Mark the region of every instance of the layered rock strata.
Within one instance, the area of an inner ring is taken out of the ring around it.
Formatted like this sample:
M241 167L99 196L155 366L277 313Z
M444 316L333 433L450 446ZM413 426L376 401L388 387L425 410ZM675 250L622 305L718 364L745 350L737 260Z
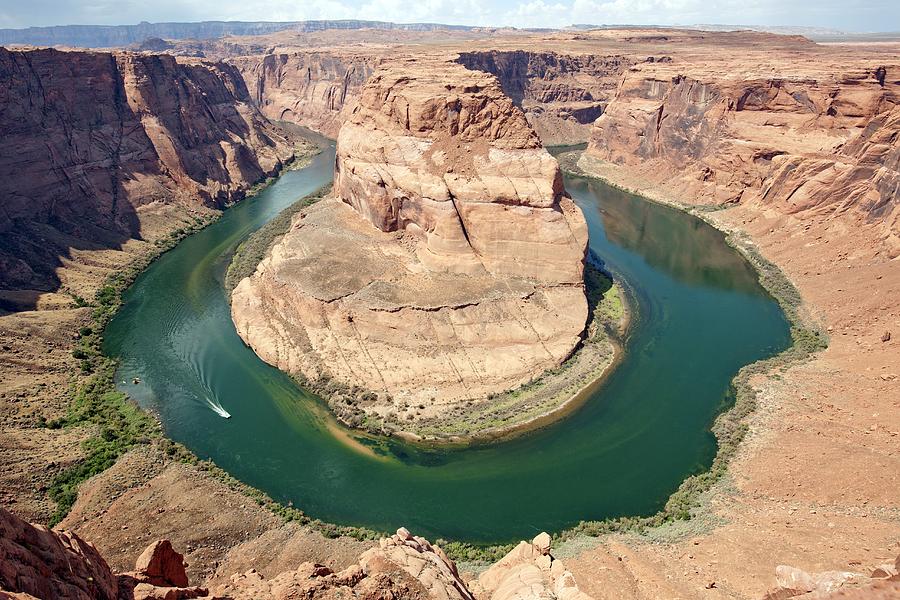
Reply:
M561 53L518 50L482 50L460 53L458 61L469 68L488 72L497 76L505 93L524 110L529 121L545 144L572 144L587 141L590 136L592 123L599 117L618 86L623 72L635 62L634 58L618 55L605 56L593 54L574 55Z
M595 123L587 156L625 167L643 177L648 185L665 187L666 193L696 204L757 204L761 208L810 219L832 219L847 215L854 222L876 226L894 257L900 252L900 64L854 64L835 73L822 62L799 65L785 75L764 74L764 65L747 74L746 65L719 58L707 63L675 62L638 64L626 74L611 104Z
M310 379L326 379L376 392L378 397L362 408L370 413L397 413L409 419L441 413L459 402L515 387L565 360L580 341L588 313L582 277L588 232L581 212L565 194L557 163L544 149L522 113L502 91L496 78L443 59L422 63L399 61L378 69L363 90L359 104L340 130L333 197L296 216L291 229L252 275L236 286L231 309L239 333L265 361Z
M597 119L614 93L624 71L635 62L634 58L617 55L567 54L518 50L481 50L459 53L456 61L472 70L484 71L497 76L503 90L525 113L527 119L545 144L562 144L588 141L592 122ZM363 85L385 56L379 52L345 49L335 50L279 51L261 56L238 56L227 60L239 69L255 103L267 117L301 124L330 136L336 136L342 122L350 116L362 92ZM409 55L409 48L401 53Z
M229 60L240 70L255 103L266 116L272 119L285 120L307 126L329 136L336 136L343 119L351 113L364 84L380 60L377 56L318 52L286 52L275 54L237 58Z
M119 248L129 240L151 237L143 216L175 203L190 207L222 207L242 197L249 185L276 172L293 153L293 146L253 106L243 80L236 68L221 63L181 62L172 57L126 53L62 52L53 50L11 51L0 48L0 128L4 133L4 144L0 148L0 235L0 289L54 289L61 284L56 269L69 259L73 250Z

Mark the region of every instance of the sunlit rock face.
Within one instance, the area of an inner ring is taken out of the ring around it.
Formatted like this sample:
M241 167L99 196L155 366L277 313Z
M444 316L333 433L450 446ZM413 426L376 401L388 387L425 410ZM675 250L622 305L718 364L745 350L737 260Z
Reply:
M594 124L586 160L596 159L619 166L645 183L684 201L702 204L746 204L807 220L846 217L859 226L874 227L891 256L900 255L900 138L897 133L900 122L900 67L810 61L785 71L762 74L759 69L741 62L740 57L714 58L686 63L646 63L633 67L623 78L614 98Z
M364 88L360 104L340 130L335 177L335 193L381 231L409 230L421 235L424 242L418 250L418 257L430 270L531 278L551 283L580 283L584 250L583 219L565 194L557 161L546 152L522 113L502 91L495 77L444 61L427 68L412 60L377 72Z
M377 392L379 398L363 408L368 412L386 413L414 401L420 408L412 418L441 414L459 402L515 387L564 361L578 344L588 314L582 279L588 232L582 213L565 194L557 162L544 149L519 108L505 95L493 74L471 71L447 58L391 62L377 69L362 91L360 102L342 126L338 139L334 196L297 215L291 229L262 262L254 276L241 282L233 294L233 314L239 333L263 359L285 370L317 379L322 376Z

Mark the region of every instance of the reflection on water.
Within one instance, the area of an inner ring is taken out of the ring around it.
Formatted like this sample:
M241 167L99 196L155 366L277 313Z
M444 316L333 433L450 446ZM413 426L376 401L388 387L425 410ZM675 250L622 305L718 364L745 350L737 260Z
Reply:
M593 197L598 199L607 238L614 244L641 254L649 264L677 279L688 284L762 295L766 294L759 285L757 274L747 261L726 244L723 233L710 226L700 219L673 208L662 206L594 179L571 177L567 179L567 189L574 197Z

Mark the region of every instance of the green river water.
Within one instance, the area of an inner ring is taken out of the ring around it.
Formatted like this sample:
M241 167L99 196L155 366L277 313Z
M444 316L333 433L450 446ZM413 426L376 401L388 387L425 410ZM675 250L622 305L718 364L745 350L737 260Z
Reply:
M334 423L318 401L277 370L262 362L235 334L223 286L224 271L237 244L292 203L330 181L335 150L332 145L303 170L290 171L257 196L227 210L218 222L191 236L150 266L124 295L124 305L105 332L105 352L122 360L118 376L122 389L159 416L168 435L245 482L322 520L389 531L402 525L421 535L478 542L505 542L572 526L582 520L655 513L685 477L709 467L717 449L710 427L716 415L726 407L730 381L740 367L788 347L790 329L777 303L760 287L752 267L725 243L722 234L695 218L588 179L566 176L565 187L583 210L590 226L590 247L629 288L634 313L623 362L584 406L550 427L503 443L459 449L423 449L390 440L381 457L366 456L334 434Z

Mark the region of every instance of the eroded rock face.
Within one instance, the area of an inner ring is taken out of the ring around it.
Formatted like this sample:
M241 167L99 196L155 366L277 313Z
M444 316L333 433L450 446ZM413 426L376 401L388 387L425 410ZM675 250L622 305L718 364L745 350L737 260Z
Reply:
M5 138L0 150L0 235L0 289L55 289L59 282L54 272L70 249L118 248L130 239L148 237L143 227L144 213L171 203L219 208L242 197L247 187L280 169L282 162L293 154L293 147L253 106L241 76L235 68L221 63L175 61L174 57L127 53L61 52L54 50L11 51L0 48L0 126Z
M69 598L73 600L116 600L118 592L118 583L104 559L94 547L76 535L66 532L58 533L39 525L30 525L0 507L0 590L25 594L40 598Z
M114 600L121 598L132 600L178 600L208 596L207 589L189 586L181 554L175 552L168 540L154 541L137 560L134 571L116 575L94 546L71 532L50 530L40 525L29 524L0 507L0 597L81 600Z
M381 231L407 230L425 237L417 256L430 271L521 277L554 283L580 284L582 277L586 235L581 213L564 193L561 174L555 160L542 147L539 139L509 98L502 93L494 77L449 63L423 64L413 60L377 72L366 85L359 105L340 131L335 172L335 193Z
M477 600L591 600L590 596L580 590L572 573L567 570L561 561L554 558L551 554L551 537L546 533L541 533L530 542L522 541L504 557L481 574L476 582L471 585Z
M505 93L524 110L529 121L545 144L570 144L587 141L590 136L591 124L600 116L616 89L623 73L636 60L621 55L573 54L519 50L508 51L494 50L460 52L458 61L469 68L488 72L497 76Z
M637 65L626 74L615 98L595 124L587 155L634 169L652 185L664 186L670 194L698 204L757 203L764 209L811 218L830 218L839 214L878 227L893 255L900 254L900 99L899 65L840 65L841 71L832 71L827 63L803 65L804 73L788 73L784 79L739 73L742 67L722 61L711 64L658 63Z
M291 53L268 54L261 57L234 58L229 61L241 71L255 103L266 116L273 119L287 120L310 127L328 136L336 136L344 117L350 113L356 104L360 92L366 80L371 74L379 59L370 55L355 56L350 54L315 52L297 52Z
M311 379L325 377L380 393L378 399L364 408L370 412L407 411L412 417L439 414L461 401L512 388L561 363L574 349L586 324L587 310L582 277L587 235L584 216L564 192L558 165L491 74L468 70L448 59L411 63L400 61L379 69L366 85L359 104L340 131L335 172L335 198L321 202L296 217L291 229L251 276L234 290L231 309L239 334L268 362Z
M155 541L138 557L133 571L116 575L93 546L72 533L52 531L38 525L29 524L0 508L0 598L23 598L87 600L178 600L198 598L217 598L223 600L274 600L344 598L375 600L394 598L445 600L474 600L453 563L441 549L401 528L395 535L381 540L379 546L362 553L357 563L338 573L322 565L306 562L268 579L254 570L232 576L230 582L211 589L189 586L182 555L174 550L168 540Z

